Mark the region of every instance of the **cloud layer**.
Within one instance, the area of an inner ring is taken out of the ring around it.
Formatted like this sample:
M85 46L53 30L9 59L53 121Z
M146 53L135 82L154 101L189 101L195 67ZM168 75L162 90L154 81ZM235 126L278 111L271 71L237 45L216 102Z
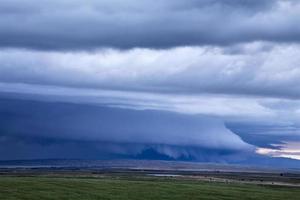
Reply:
M299 118L300 114L299 89L300 72L298 68L300 49L298 44L282 44L262 42L256 42L226 47L207 46L197 47L184 47L161 50L136 48L128 50L105 49L94 51L70 51L66 52L54 51L42 51L10 48L0 49L0 89L2 97L12 99L34 100L45 102L60 102L104 106L112 108L126 108L128 113L122 118L126 118L134 110L144 111L148 114L133 120L141 119L146 120L150 115L148 110L165 111L191 115L203 115L227 125L233 133L222 135L223 130L219 129L217 135L210 133L194 135L202 138L200 143L194 144L188 143L182 147L173 140L183 141L179 135L187 132L182 129L178 135L164 134L165 140L151 141L156 134L141 130L146 127L134 127L129 131L125 131L127 122L123 122L121 135L114 131L108 135L116 138L122 136L136 139L125 141L116 141L111 138L104 138L105 134L95 134L91 129L83 130L85 126L81 123L70 123L79 125L77 128L73 127L71 132L63 129L69 126L68 124L61 125L45 122L43 131L49 138L53 134L46 130L55 127L60 134L54 136L58 138L62 136L73 140L77 130L87 134L81 137L82 142L86 139L118 144L136 142L137 149L130 153L142 152L146 143L152 141L155 147L147 146L170 156L172 151L176 158L192 146L199 148L206 148L203 141L209 141L208 146L215 143L218 150L222 149L226 152L229 147L222 146L232 134L236 137L241 136L240 142L250 145L279 149L274 144L279 144L283 141L299 140ZM102 132L110 130L110 121L99 126L91 121L104 117L92 114L88 127L97 127ZM134 132L142 132L143 141L138 140ZM128 152L128 148L122 145L112 149L120 149L124 152ZM18 124L13 124L3 133L10 132L12 127L23 127ZM39 132L32 127L27 127L35 133L34 137L40 137ZM186 154L195 156L199 151L189 150ZM162 130L165 128L165 123L153 125ZM194 129L206 132L205 125ZM157 146L159 141L163 141L168 147ZM220 127L216 123L208 127ZM11 112L14 107L7 107L12 109L2 113ZM14 118L4 124L13 123ZM188 133L186 137L192 137L193 133ZM22 112L14 111L16 116ZM180 124L179 120L171 124ZM48 110L41 113L49 114ZM77 117L85 117L89 114ZM192 141L197 141L194 137Z
M70 149L65 149L67 155L75 148L71 145L78 143L83 145L83 153L89 153L88 145L91 145L98 150L92 154L94 157L97 152L99 157L104 156L107 154L137 155L147 148L151 148L159 152L172 158L177 158L181 157L198 159L210 156L208 155L201 155L201 150L213 155L221 153L231 155L242 153L252 152L254 147L246 143L224 126L222 121L214 118L210 118L206 116L193 116L169 112L155 111L138 111L125 109L65 103L54 103L23 100L2 99L0 102L0 130L1 134L0 141L2 148L7 149L8 145L16 150L11 152L11 156L20 158L24 154L29 153L33 150L39 149L42 145L49 150L48 157L64 144L70 145ZM84 150L85 146L88 150ZM0 159L4 159L1 155ZM212 159L219 159L215 157Z
M280 1L276 0L224 0L204 0L200 1L192 0L183 1L177 0L164 0L154 3L148 0L128 0L124 1L114 0L95 1L91 0L85 1L81 0L73 1L46 1L30 0L25 2L17 0L5 0L1 2L0 31L0 47L15 47L41 49L90 49L106 47L123 48L143 47L150 48L165 48L178 46L215 45L226 45L254 41L299 42L300 38L299 20L300 6L299 1L289 0Z
M51 157L59 152L64 152L60 155L70 158L72 154L80 157L106 155L118 155L137 156L152 153L179 159L185 157L204 161L237 159L249 156L258 162L261 158L254 154L253 148L258 148L257 152L272 156L291 157L285 149L300 141L300 43L300 29L298 25L300 17L300 3L295 0L163 0L155 2L144 0L105 0L101 1L89 0L52 0L38 1L2 0L0 9L0 152L10 152L0 159Z
M228 94L250 95L289 98L300 98L299 82L300 78L300 70L298 66L300 59L300 45L282 45L256 42L227 48L209 47L187 47L162 50L136 49L125 51L112 50L108 49L94 52L45 52L15 49L4 49L0 51L0 81L5 82L38 84L105 89L111 89L156 92L185 93L196 94L205 93Z

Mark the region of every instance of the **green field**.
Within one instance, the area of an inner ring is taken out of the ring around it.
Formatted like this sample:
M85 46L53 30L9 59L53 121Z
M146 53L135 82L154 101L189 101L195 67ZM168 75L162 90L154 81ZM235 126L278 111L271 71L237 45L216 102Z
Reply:
M77 200L111 199L150 200L157 200L161 199L172 200L183 200L204 199L217 200L224 199L228 200L235 199L240 200L244 199L271 200L296 200L300 199L300 188L272 186L264 186L244 184L237 184L215 183L186 180L164 179L137 179L95 178L81 178L35 177L0 177L0 199L11 200L15 199L30 200L56 199L63 200Z

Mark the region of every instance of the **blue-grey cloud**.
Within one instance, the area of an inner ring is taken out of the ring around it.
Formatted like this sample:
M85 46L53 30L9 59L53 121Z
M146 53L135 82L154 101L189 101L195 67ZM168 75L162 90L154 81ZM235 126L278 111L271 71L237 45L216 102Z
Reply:
M101 151L107 154L137 155L147 148L152 148L164 155L174 158L184 157L198 159L206 157L207 160L210 155L201 155L201 151L211 152L211 154L231 156L235 154L253 152L254 147L246 143L224 126L223 122L216 118L212 118L201 116L192 116L168 112L156 111L137 111L125 109L86 105L65 103L52 103L23 100L1 99L0 104L0 139L3 153L10 145L14 149L11 153L12 158L15 150L15 157L19 157L28 150L30 156L31 148L40 148L51 149L55 152L62 147L62 144L70 145L71 149L65 148L66 153L61 155L69 155L75 144L92 144L92 148L87 148L87 152L98 148L97 152ZM74 154L74 157L81 157L82 154ZM36 158L38 154L35 153L33 157ZM45 156L43 150L41 156ZM20 156L17 152L21 152ZM48 154L53 155L53 152Z
M260 96L298 99L300 97L299 88L300 73L298 65L300 56L300 46L295 44L287 45L279 45L267 43L249 43L236 47L240 53L227 52L228 48L207 47L190 47L161 50L139 49L120 51L108 49L94 52L44 52L14 49L5 49L0 51L0 82L36 84L86 88L111 89L126 91L142 91L146 92L199 94L203 93Z
M194 116L157 111L139 111L101 106L67 103L44 102L15 99L11 98L1 98L0 105L0 150L1 154L0 160L53 158L70 159L111 159L115 158L195 160L205 162L215 162L254 165L259 165L283 167L299 167L299 163L288 159L272 158L256 155L253 151L253 146L265 147L262 142L270 143L273 137L274 144L279 141L273 136L265 137L270 141L264 141L260 136L250 139L244 136L251 136L251 125L227 125L230 129L226 129L219 119L201 116ZM248 144L230 131L236 132L246 141L252 145ZM269 148L277 149L271 146ZM197 132L196 136L193 132Z
M250 144L252 144L258 147L266 148L279 149L282 144L286 141L290 141L299 142L300 140L300 127L291 125L281 125L272 124L274 125L257 124L249 122L239 123L227 123L226 126L228 128L233 132L237 134L245 141Z
M32 0L24 2L16 0L12 1L2 0L0 7L0 46L42 49L91 49L104 47L125 48L141 47L158 48L193 45L224 45L262 40L280 42L296 42L300 41L298 24L300 4L296 1L290 0L285 1L271 0L202 0L198 1L194 0L183 1L175 0L165 0L153 3L152 1L145 0L139 1L135 0L117 1L96 1L92 0L86 1L81 0L77 1L42 1Z
M47 119L47 114L42 121L35 116L30 120L17 117L11 118L12 113L2 110L3 121L1 134L11 133L15 130L23 134L18 136L15 144L24 141L24 146L30 149L27 142L30 135L34 135L33 141L44 141L39 134L44 133L43 138L53 136L52 140L69 138L65 145L76 146L72 140L81 140L98 141L100 146L108 146L102 143L114 143L113 148L109 145L106 149L115 150L133 155L131 148L127 148L132 141L127 138L134 138L135 144L134 152L142 153L147 148L154 149L159 153L163 152L165 156L178 157L182 154L197 157L202 156L204 160L208 160L210 156L215 159L219 155L223 158L222 152L228 152L227 147L220 148L227 140L229 146L234 143L231 134L221 137L206 138L209 144L216 142L215 138L223 140L213 151L207 150L203 138L208 136L203 133L195 147L190 143L184 145L174 142L182 139L169 133L174 131L165 126L165 121L169 118L160 117L161 124L154 123L153 127L163 130L168 129L161 137L160 142L166 142L162 146L155 141L156 135L146 128L145 121L151 116L154 109L157 113L168 111L176 115L190 116L185 119L179 118L173 122L181 132L189 131L184 139L192 138L193 143L197 141L194 136L195 132L181 124L186 121L194 126L194 115L204 115L209 118L217 119L222 122L238 124L244 122L252 124L251 131L247 131L247 125L242 125L241 129L231 130L249 144L260 148L265 147L279 149L272 144L280 144L286 141L298 140L299 136L296 131L291 134L289 127L299 127L300 105L298 101L299 97L299 72L297 64L299 60L299 45L293 44L280 44L258 42L228 47L187 47L161 50L139 49L121 51L110 49L92 52L61 52L14 49L1 49L0 54L0 93L9 97L46 102L53 102L100 105L110 108L112 113L114 109L126 108L127 113L145 113L145 115L134 115L143 126L126 126L133 121L120 121L114 117L105 119L101 130L111 130L114 134L106 136L101 134L97 138L96 130L91 128L96 126L97 120L101 115L94 114L82 109L81 115L74 115L62 109L66 117L73 120L51 122L52 118ZM107 136L118 136L120 131L125 132L126 139L117 140ZM270 125L273 129L264 129L262 133L258 133L259 124ZM13 115L32 116L21 110L14 110ZM224 125L207 121L200 118L212 127L224 127ZM15 139L7 135L1 139L7 144ZM273 130L277 127L284 127L280 131L283 136L277 137L278 132ZM115 121L121 127L119 133L111 122ZM44 113L52 113L52 111L43 110L38 112L40 117ZM34 143L35 148L48 148ZM38 104L33 104L24 107L33 108ZM137 132L143 132L141 139ZM210 155L206 156L200 152L206 152ZM196 128L203 129L200 123ZM60 108L59 104L51 110ZM15 149L23 149L20 145ZM56 134L48 131L53 129ZM223 133L224 129L216 131ZM6 108L14 109L10 105ZM8 147L14 145L2 145Z
M21 158L53 158L59 151L61 157L72 158L72 156L96 158L113 157L156 157L176 159L194 159L206 161L239 159L248 156L256 160L262 159L254 153L253 148L257 148L256 153L272 156L299 158L290 152L299 142L300 94L300 73L298 64L300 60L299 32L300 4L297 0L186 0L164 0L153 3L147 0L61 1L55 0L37 1L3 0L0 4L0 97L0 155L5 155L0 159Z

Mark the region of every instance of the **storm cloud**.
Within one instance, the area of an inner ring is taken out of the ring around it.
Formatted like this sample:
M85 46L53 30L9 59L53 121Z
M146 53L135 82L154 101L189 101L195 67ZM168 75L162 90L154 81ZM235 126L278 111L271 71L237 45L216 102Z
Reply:
M137 155L146 149L151 148L162 154L166 155L172 158L177 158L181 157L185 158L203 159L209 155L201 155L201 150L211 154L220 154L231 155L250 152L254 150L253 146L246 143L224 126L223 122L215 118L211 118L203 116L193 116L169 112L157 111L140 111L117 108L111 108L103 106L95 106L78 104L30 101L26 100L0 99L0 128L1 134L0 141L2 148L1 152L8 148L7 144L17 150L11 151L14 157L22 158L23 155L29 154L42 146L50 150L48 156L54 155L57 150L57 145L60 149L62 144L67 144L72 149L65 148L66 154L61 155L67 155L74 150L74 143L82 147L87 147L91 145L98 150L92 154L94 157L97 151L99 157L109 154ZM89 152L90 148L87 148L82 154ZM31 158L36 158L34 153Z
M230 45L240 43L258 41L293 42L299 42L300 38L299 20L300 6L299 1L287 0L282 1L274 0L204 0L200 1L192 0L183 1L175 0L166 0L155 2L144 0L128 0L124 1L112 0L96 1L92 0L86 1L79 0L75 1L46 1L30 0L25 2L16 0L2 0L0 7L0 47L14 47L50 50L81 50L107 47L127 49L136 47L153 48L168 48L178 46L217 45Z
M128 50L105 49L94 51L44 51L20 49L1 49L0 54L0 89L2 98L24 101L38 101L28 105L17 104L13 107L2 103L2 141L4 141L3 150L16 145L15 149L26 148L19 152L42 152L33 149L51 148L47 152L54 152L62 148L61 143L71 146L64 155L70 157L76 146L89 146L83 154L107 156L118 154L130 156L138 156L148 149L173 158L191 158L208 161L230 160L228 156L233 160L243 156L238 155L229 147L237 145L232 141L235 137L240 144L252 147L278 149L274 144L280 144L284 141L299 141L299 117L299 75L298 64L300 48L298 44L283 44L260 42L224 47L203 46L199 47L184 47L161 50L136 48ZM34 112L37 102L82 105L75 108L81 110L75 115L65 110L61 110L70 121L57 121L60 117L47 118L52 113L52 109L44 109ZM174 113L164 117L156 117L160 123L149 121L153 113L168 112ZM91 105L95 110L108 109L104 112L111 115L105 116L89 112ZM38 114L28 122L24 116L31 115L30 111ZM193 138L184 144L176 143L175 141L183 142L182 138ZM38 141L51 141L51 145L41 145ZM205 128L223 127L213 132ZM172 116L187 116L174 121ZM114 109L121 109L122 113L114 113ZM147 123L151 123L151 129L146 128ZM31 108L24 114L22 109ZM187 127L182 123L193 123ZM165 120L173 126L166 126ZM103 123L99 123L98 119L104 119ZM132 126L133 121L140 126ZM52 157L44 154L39 156ZM41 123L39 118L45 118ZM116 131L116 124L120 128Z
M219 162L272 163L272 157L280 157L298 159L300 135L300 43L300 2L295 0L163 0L155 2L146 0L105 0L101 1L87 0L52 0L38 1L2 0L0 4L0 159L67 158L145 158L178 159Z

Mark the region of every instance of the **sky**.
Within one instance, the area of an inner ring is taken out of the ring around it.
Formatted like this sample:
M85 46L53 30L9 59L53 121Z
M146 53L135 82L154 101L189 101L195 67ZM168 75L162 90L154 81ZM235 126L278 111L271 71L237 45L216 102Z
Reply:
M64 159L112 159L116 158L190 160L204 162L270 165L281 163L285 167L300 167L300 2L295 0L162 0L155 2L148 0L26 0L0 0L0 160L35 159L59 158Z

